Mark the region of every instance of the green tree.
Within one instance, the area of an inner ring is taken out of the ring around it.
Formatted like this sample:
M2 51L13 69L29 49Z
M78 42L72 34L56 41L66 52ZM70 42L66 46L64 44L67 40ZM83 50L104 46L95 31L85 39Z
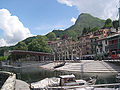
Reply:
M82 35L89 34L87 33L91 32L90 27L88 28L84 28L82 32Z
M73 30L68 30L64 33L68 36L66 37L71 37L73 41L76 41L77 39L77 33Z
M94 32L100 29L97 27L95 27L91 29L91 32Z
M34 38L30 44L29 42L28 49L30 51L41 51L41 47L42 48L38 41L35 39Z
M85 27L82 32L82 36L83 35L87 33L87 29Z
M7 60L8 58L8 56L0 56L0 61Z
M118 30L119 24L119 23L116 19L114 22L113 20L113 24L112 22L114 28L117 30Z
M56 36L54 32L51 32L46 35L48 39L48 40L53 41L57 40Z
M4 56L4 52L8 52L10 50L9 47L3 46L5 47L0 47L0 56Z
M35 39L34 38L30 44L29 42L28 49L30 51L36 51L41 52L45 52L49 53L50 51L50 46L49 48L48 44L46 40L47 38L44 36L39 36L41 35L37 36Z
M109 17L105 22L105 24L103 28L108 28L109 30L112 26L112 21Z
M28 49L27 45L23 42L18 42L18 43L14 48L14 50L23 50L27 51Z

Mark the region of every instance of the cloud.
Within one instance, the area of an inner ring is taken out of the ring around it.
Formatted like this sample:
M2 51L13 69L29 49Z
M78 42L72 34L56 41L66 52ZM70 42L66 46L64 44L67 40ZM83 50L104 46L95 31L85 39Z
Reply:
M6 41L2 38L0 40L0 47L3 46L7 46L7 45Z
M71 22L75 23L76 21L76 20L73 16L71 19Z
M66 29L60 29L58 30L63 30L64 31Z
M63 4L67 4L65 5L72 7L72 3L68 0L56 0L59 2Z
M57 0L58 2L62 4L66 4L68 6L72 7L73 6L77 7L77 8L79 11L79 13L89 13L100 18L105 19L109 18L114 19L116 19L117 15L118 9L116 6L118 5L119 0Z
M29 30L28 28L24 27L22 23L17 16L12 16L10 12L6 9L0 9L0 29L3 30L4 34L4 39L3 37L1 43L0 41L1 45L0 46L6 45L11 45L15 44L20 41L23 40L28 37L32 36L32 35ZM2 44L3 42L3 45Z

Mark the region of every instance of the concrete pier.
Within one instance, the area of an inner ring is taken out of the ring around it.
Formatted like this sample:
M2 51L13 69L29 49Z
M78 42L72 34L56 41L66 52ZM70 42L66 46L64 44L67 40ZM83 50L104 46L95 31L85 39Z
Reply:
M120 66L116 66L116 65L111 63L107 63L103 61L99 61L87 60L82 60L81 63L76 63L74 62L70 63L72 62L67 62L64 66L54 69L55 70L59 70L57 71L61 70L64 71L68 71L83 72L88 72L86 73L92 72L96 73L97 72L117 72L115 73L120 72ZM48 69L53 69L53 67L57 64L55 63L51 63L47 64L40 67Z
M20 80L16 79L16 74L10 72L6 72L6 71L0 71L0 79L2 79L0 80L1 82L0 83L2 86L0 87L0 90L31 90L29 89L29 84L26 83L25 81ZM2 81L4 81L2 82ZM2 80L2 81L1 80ZM3 85L2 84L3 84Z

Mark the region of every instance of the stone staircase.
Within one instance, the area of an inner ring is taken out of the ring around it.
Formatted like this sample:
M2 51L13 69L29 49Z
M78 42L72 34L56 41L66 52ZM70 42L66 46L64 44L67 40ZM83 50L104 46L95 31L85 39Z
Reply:
M58 70L71 71L86 72L115 72L120 71L120 67L116 67L116 66L112 64L108 64L104 62L100 61L87 61L85 62L86 61L79 63L66 63L65 66L55 69Z

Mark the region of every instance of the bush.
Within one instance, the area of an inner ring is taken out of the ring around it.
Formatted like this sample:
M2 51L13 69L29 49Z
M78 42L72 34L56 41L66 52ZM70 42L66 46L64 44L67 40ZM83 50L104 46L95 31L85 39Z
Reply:
M7 60L8 58L8 56L0 56L0 61Z

